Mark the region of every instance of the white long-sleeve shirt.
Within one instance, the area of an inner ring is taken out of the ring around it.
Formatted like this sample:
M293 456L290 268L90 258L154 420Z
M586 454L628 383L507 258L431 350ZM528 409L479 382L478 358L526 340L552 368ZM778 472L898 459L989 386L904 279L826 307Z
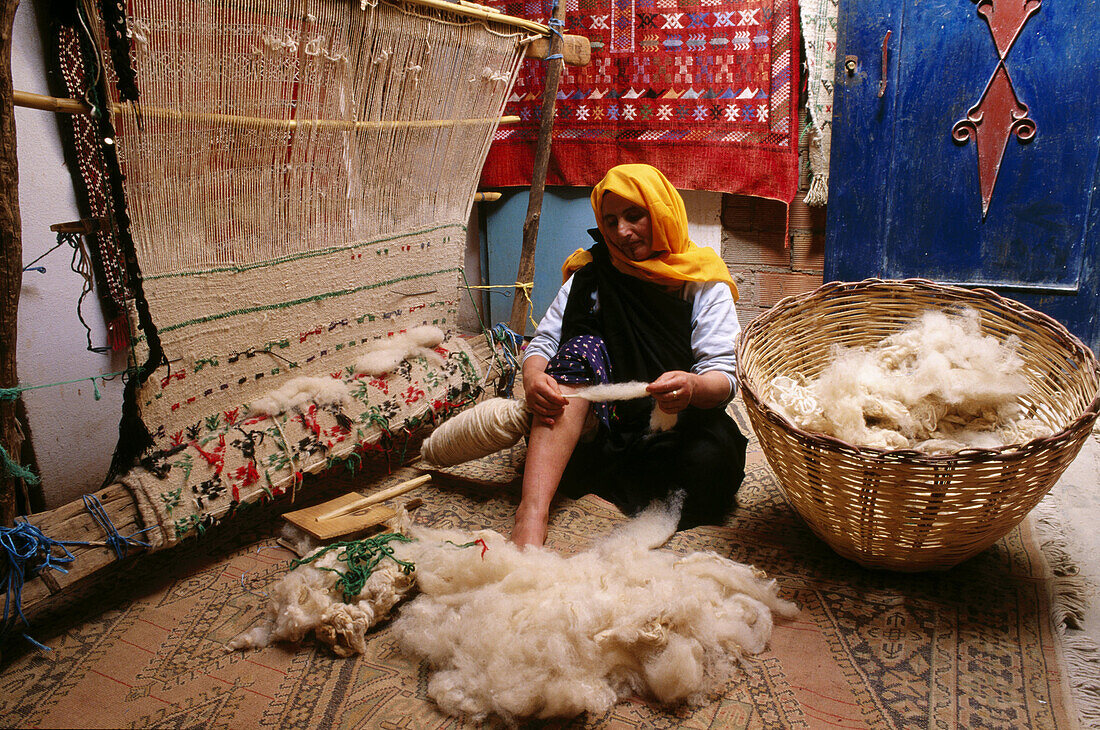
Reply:
M683 300L692 302L691 329L691 346L695 362L690 371L697 374L715 370L722 372L730 381L730 398L736 393L736 362L735 345L740 328L730 287L724 282L687 282L681 289L680 295ZM572 275L562 286L540 323L534 336L526 348L524 358L537 354L549 359L555 355L561 344L562 319L573 280ZM598 308L598 297L594 292L593 297Z

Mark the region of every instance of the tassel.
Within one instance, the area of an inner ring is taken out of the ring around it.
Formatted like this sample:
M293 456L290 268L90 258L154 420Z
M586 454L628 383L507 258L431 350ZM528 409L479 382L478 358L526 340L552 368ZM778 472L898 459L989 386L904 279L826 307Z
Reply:
M128 349L130 341L130 333L127 319L125 315L119 315L107 323L107 333L108 345L113 352L121 352Z

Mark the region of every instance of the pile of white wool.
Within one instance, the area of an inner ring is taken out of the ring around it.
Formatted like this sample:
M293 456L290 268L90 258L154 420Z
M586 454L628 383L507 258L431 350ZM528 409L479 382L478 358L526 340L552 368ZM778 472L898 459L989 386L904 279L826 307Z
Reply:
M639 693L667 704L698 704L714 696L737 673L742 658L763 651L773 629L772 612L793 618L797 607L779 598L777 584L756 570L707 551L682 556L658 549L676 530L680 504L654 506L585 552L567 557L542 548L519 549L494 531L466 533L412 527L413 543L393 543L395 557L416 564L412 576L421 595L402 608L392 627L405 651L430 665L429 696L448 714L480 720L492 716L504 719L571 717L583 712L602 713L626 697ZM275 639L298 640L311 630L342 654L363 650L362 622L347 628L362 613L378 620L406 590L404 574L391 570L371 577L360 596L344 608L332 574L307 565L298 567L271 590L270 623L234 640L232 647L262 646ZM398 582L392 592L381 585L390 579Z
M680 505L653 507L585 552L566 557L546 549L519 549L494 532L475 533L489 548L484 552L439 541L443 534L424 535L404 553L417 563L416 578L421 595L402 610L393 627L406 651L426 659L433 670L427 691L444 712L480 719L493 715L504 719L570 717L586 712L599 714L633 693L651 697L664 704L697 705L712 697L735 675L742 657L763 651L773 629L772 611L789 618L798 612L793 604L779 598L777 585L756 570L707 551L682 556L656 549L675 532Z
M1003 340L981 333L979 312L968 308L957 315L936 311L925 312L909 327L868 348L835 348L831 362L811 381L783 376L771 380L766 397L773 408L801 429L830 435L855 445L892 449L913 449L927 453L952 453L967 448L997 448L1049 435L1054 431L1039 419L1026 417L1022 402L1030 391L1017 350L1020 343L1016 335Z

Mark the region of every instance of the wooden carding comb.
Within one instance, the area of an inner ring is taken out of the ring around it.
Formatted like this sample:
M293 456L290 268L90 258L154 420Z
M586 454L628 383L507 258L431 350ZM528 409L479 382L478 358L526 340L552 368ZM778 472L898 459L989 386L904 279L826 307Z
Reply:
M386 522L397 514L397 508L378 504L383 501L400 495L430 481L432 475L424 475L366 496L353 492L314 506L283 514L284 519L320 541L328 541L365 532ZM411 510L420 505L422 500L416 498L405 503L405 508Z

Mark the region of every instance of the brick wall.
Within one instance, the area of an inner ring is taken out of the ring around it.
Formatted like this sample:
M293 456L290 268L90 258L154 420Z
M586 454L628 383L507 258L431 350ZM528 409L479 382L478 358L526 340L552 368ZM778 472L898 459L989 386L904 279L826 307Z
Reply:
M809 172L804 145L800 148L801 170L798 193L787 214L789 225L785 242L784 234L786 206L776 201L746 196L724 195L722 209L722 255L738 286L740 297L737 308L742 327L784 297L814 290L822 284L825 234L825 207L808 207L803 201L809 185Z

